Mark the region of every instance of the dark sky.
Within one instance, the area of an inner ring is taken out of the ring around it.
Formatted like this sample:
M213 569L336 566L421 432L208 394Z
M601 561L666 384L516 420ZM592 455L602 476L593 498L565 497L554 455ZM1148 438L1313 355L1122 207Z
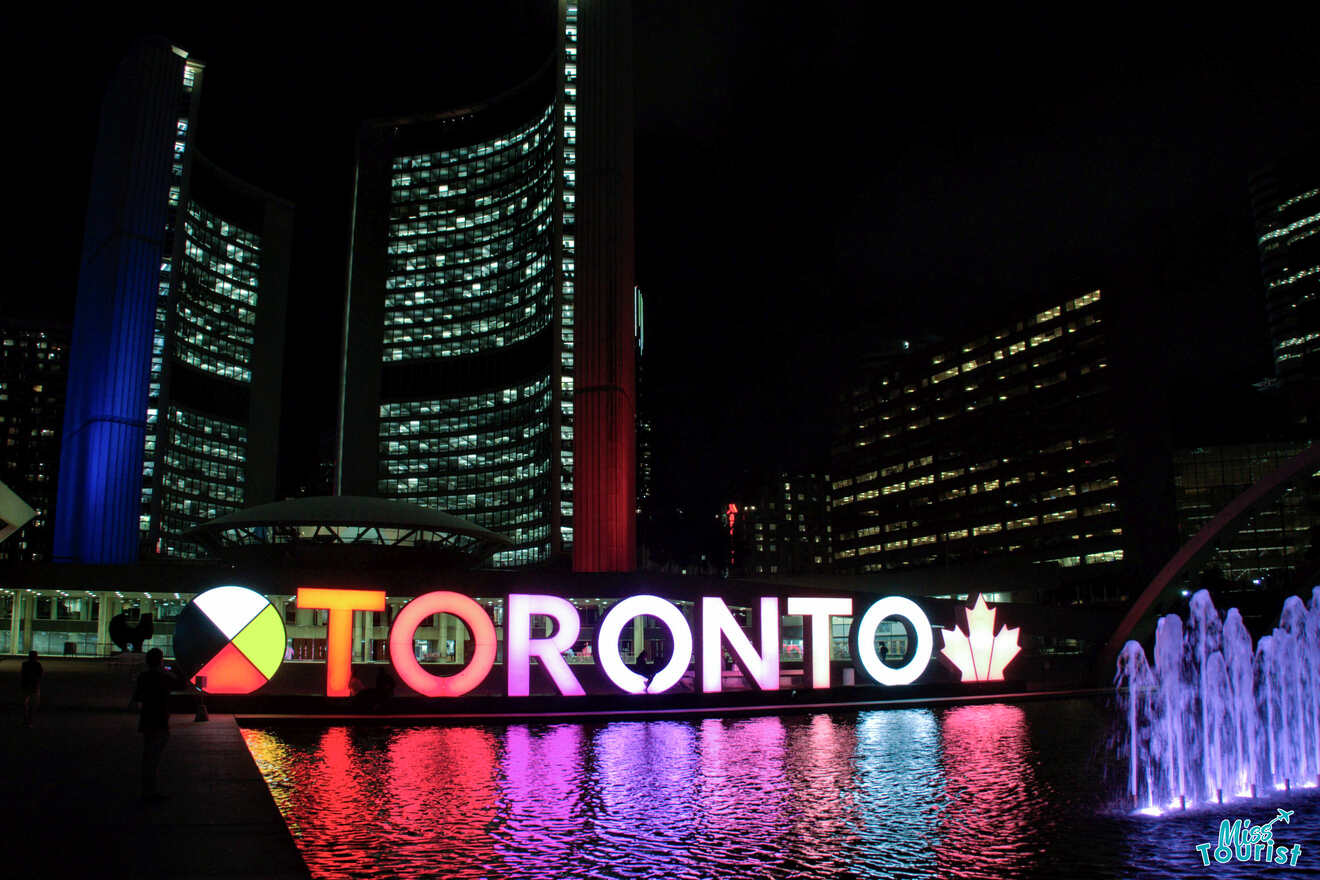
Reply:
M1242 385L1270 369L1245 178L1254 167L1320 133L1320 68L1301 28L1254 33L1237 21L1215 30L1124 18L989 17L970 21L947 9L927 19L894 17L886 4L721 2L636 3L637 276L647 298L649 404L657 417L659 483L671 501L714 504L744 470L824 465L831 398L861 351L885 338L951 331L1006 304L1115 277L1149 279L1149 296L1162 299L1177 325L1169 356L1190 401L1210 400L1225 383ZM361 118L444 108L514 84L538 65L550 22L530 2L432 3L382 16L321 11L292 23L243 6L215 6L211 22L182 7L162 16L40 14L5 58L12 136L33 163L12 166L20 221L6 315L70 318L95 125L104 81L134 35L162 33L208 62L200 128L201 149L220 165L297 204L283 481L290 492L319 456L318 437L332 428L355 130Z

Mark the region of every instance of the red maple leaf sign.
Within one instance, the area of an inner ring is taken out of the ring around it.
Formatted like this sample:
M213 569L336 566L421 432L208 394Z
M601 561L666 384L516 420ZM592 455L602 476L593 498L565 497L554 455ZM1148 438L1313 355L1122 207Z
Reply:
M996 611L985 604L983 596L979 595L973 607L965 609L967 621L967 634L959 629L940 629L945 644L940 652L962 672L962 681L1003 681L1003 670L1020 651L1018 643L1019 628L1002 627L995 635L994 626Z

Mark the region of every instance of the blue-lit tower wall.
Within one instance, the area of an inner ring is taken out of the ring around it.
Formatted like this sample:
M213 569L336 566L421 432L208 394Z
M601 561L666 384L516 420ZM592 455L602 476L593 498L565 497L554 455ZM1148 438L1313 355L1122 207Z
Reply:
M137 519L157 300L168 271L172 225L189 163L188 143L201 83L201 67L164 41L140 42L118 68L103 102L87 212L72 342L62 446L54 550L56 560L127 564L138 557Z
M177 225L172 279L159 301L144 455L139 531L147 554L189 557L202 555L201 547L181 536L196 525L246 506L274 499L284 332L293 208L290 204L246 184L197 155Z
M351 495L379 495L443 510L510 537L515 545L491 559L497 567L545 562L555 550L555 462L556 296L557 102L549 66L527 83L487 105L449 114L367 123L359 143L340 415L338 492Z
M1320 418L1320 142L1312 145L1257 172L1250 181L1268 324L1276 375L1297 418L1313 423Z

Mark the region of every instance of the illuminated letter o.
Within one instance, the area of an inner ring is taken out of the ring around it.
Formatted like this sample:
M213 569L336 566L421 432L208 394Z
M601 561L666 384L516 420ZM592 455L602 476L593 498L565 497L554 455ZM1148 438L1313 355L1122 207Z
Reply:
M420 694L431 697L457 697L469 692L484 680L493 667L496 655L496 632L490 617L480 605L469 597L451 591L436 591L417 597L402 608L392 624L389 637L389 649L392 666L404 683ZM462 620L472 632L474 647L471 659L463 670L451 676L436 676L424 670L416 658L413 644L416 630L426 618L438 613L448 613Z
M856 639L858 659L869 676L881 685L903 685L912 683L920 676L929 663L933 649L933 639L931 625L926 615L916 603L906 597L890 596L881 599L870 606L859 621ZM875 651L875 636L879 623L889 617L904 617L911 625L916 634L916 649L911 660L902 667L892 668L882 662Z
M662 693L677 684L686 671L691 658L693 643L691 630L681 611L669 601L650 595L638 595L629 597L614 605L601 622L598 629L596 659L609 679L621 689L629 693ZM658 618L669 630L674 642L674 651L669 663L654 676L648 685L644 677L627 668L618 653L618 640L624 625L639 615L649 615Z

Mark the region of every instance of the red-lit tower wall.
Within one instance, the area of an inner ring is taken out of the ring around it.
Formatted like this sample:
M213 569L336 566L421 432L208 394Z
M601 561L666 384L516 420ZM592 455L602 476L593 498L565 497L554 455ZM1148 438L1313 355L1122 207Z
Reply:
M626 2L583 2L579 4L576 209L577 229L576 351L574 457L574 570L586 572L630 571L636 567L634 279L633 122L631 4Z

